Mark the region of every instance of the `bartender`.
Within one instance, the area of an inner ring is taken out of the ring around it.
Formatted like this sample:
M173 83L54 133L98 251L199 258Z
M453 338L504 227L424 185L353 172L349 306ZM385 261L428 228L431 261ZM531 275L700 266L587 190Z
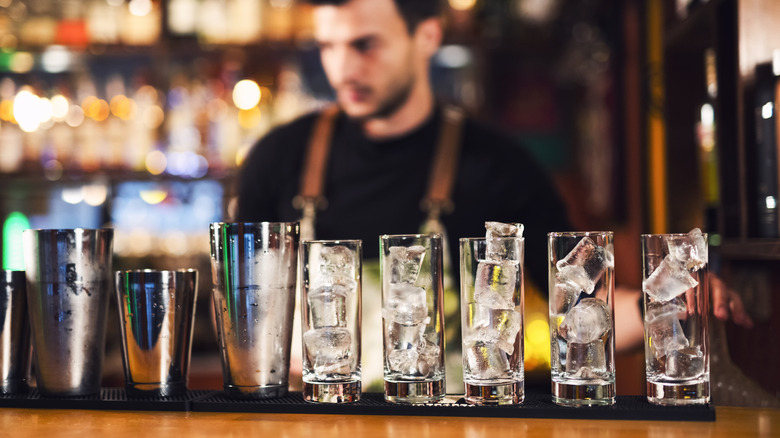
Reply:
M244 221L301 221L303 238L334 239L363 239L365 260L378 258L378 236L385 234L408 234L423 231L439 231L448 235L449 261L457 260L457 238L484 235L484 221L519 222L525 224L525 267L535 283L543 286L547 280L546 233L572 229L565 208L548 175L516 141L469 118L459 110L435 101L430 81L429 62L440 46L442 35L438 0L313 0L315 33L324 70L337 98L337 105L302 117L275 129L261 139L249 155L240 174L238 219ZM641 345L644 335L639 303L640 292L618 288L615 298L616 346L621 351ZM751 324L737 295L717 281L712 286L714 314L723 320L731 315L737 323ZM364 344L377 341L381 347L381 324L376 335L364 314ZM364 298L366 307L370 306L369 288L364 277Z

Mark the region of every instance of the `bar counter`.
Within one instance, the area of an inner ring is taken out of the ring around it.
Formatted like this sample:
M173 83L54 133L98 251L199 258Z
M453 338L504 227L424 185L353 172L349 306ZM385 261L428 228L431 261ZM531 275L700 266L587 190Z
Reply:
M108 411L0 408L0 429L4 437L75 437L84 438L109 436L115 438L146 436L189 438L212 436L261 437L282 438L286 437L347 438L387 436L395 438L424 437L495 437L499 436L546 437L594 436L605 437L661 437L665 438L682 437L747 437L780 436L780 410L726 407L716 407L716 422L600 420L582 420L495 418L298 414Z

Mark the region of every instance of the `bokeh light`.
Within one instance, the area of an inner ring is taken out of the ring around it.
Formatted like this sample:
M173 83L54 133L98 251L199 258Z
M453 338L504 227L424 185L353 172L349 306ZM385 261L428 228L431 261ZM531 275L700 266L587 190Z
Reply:
M50 73L60 73L66 71L70 65L71 61L71 55L67 48L58 45L54 45L47 48L41 56L41 63L44 70Z
M151 129L155 129L162 125L164 120L165 116L164 112L161 107L157 105L153 105L145 109L142 116L143 123L147 128Z
M145 165L148 172L153 175L158 175L162 174L165 170L167 165L167 159L164 153L158 150L154 150L147 154L145 161Z
M261 94L261 90L257 83L251 80L240 80L234 87L232 96L234 103L239 109L248 110L255 107L260 102Z
M68 113L69 104L68 99L61 95L56 95L51 98L52 114L52 118L56 121L64 121Z
M151 0L131 0L128 4L128 9L131 15L141 17L148 15L152 11L153 5Z
M27 52L18 52L13 54L10 61L10 70L15 73L26 73L30 71L34 66L34 59L33 55Z
M102 184L92 184L83 186L82 190L84 195L84 200L88 205L93 206L99 206L103 204L107 199L108 189L106 185Z
M168 194L168 190L158 189L149 189L147 190L140 190L139 195L143 201L151 205L155 205L161 203L167 198Z
M40 98L38 104L38 113L39 123L43 124L50 121L53 117L53 106L51 102L48 98Z
M14 120L13 115L13 101L9 100L2 100L0 103L0 120L10 122Z
M476 4L476 0L449 0L449 4L452 9L462 11L473 9Z
M110 109L112 114L117 117L123 120L129 120L133 118L135 114L136 108L135 102L123 95L117 95L112 98L110 102Z
M84 113L81 107L77 105L71 105L65 118L65 122L68 126L73 127L78 127L83 123L85 118Z
M34 132L40 125L40 121L38 113L40 105L40 98L26 89L22 89L16 96L13 103L13 115L19 126L24 132Z
M61 197L63 201L69 204L78 204L84 200L84 193L82 187L71 187L67 188L63 188L61 193Z

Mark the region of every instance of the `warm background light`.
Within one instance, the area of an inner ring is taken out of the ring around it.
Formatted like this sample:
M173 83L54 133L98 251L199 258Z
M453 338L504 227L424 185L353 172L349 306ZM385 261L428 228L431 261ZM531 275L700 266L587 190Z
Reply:
M240 80L234 87L232 96L234 103L239 109L248 110L254 107L259 103L261 96L261 90L257 83L251 80Z

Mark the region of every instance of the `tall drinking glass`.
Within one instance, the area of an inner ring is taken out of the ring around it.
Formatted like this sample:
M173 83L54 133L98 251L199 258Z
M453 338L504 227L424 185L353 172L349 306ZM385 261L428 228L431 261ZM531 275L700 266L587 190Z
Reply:
M285 396L288 391L289 371L295 297L299 235L299 225L295 223L263 223L214 223L210 225L212 270L214 283L213 300L222 359L224 388L227 395L242 398L271 398Z
M549 288L549 303L551 346L552 398L555 403L567 406L612 405L615 400L614 331L614 275L613 232L555 232L548 234Z
M696 229L688 234L646 234L641 236L643 268L643 287L647 397L652 404L670 405L706 404L710 399L710 389L708 319L709 312L707 235Z
M475 404L515 404L524 401L523 286L523 273L524 241L523 237L498 237L490 239L478 238L461 238L460 243L462 343L465 392L465 401Z
M443 279L442 238L440 234L427 235L384 235L380 237L380 272L382 291L382 306L384 341L384 363L385 399L390 402L407 403L429 403L443 399L445 391L443 293Z
M303 285L302 290L303 400L315 402L338 403L359 401L361 394L361 275L362 245L360 240L344 240L340 241L307 241L302 243Z

